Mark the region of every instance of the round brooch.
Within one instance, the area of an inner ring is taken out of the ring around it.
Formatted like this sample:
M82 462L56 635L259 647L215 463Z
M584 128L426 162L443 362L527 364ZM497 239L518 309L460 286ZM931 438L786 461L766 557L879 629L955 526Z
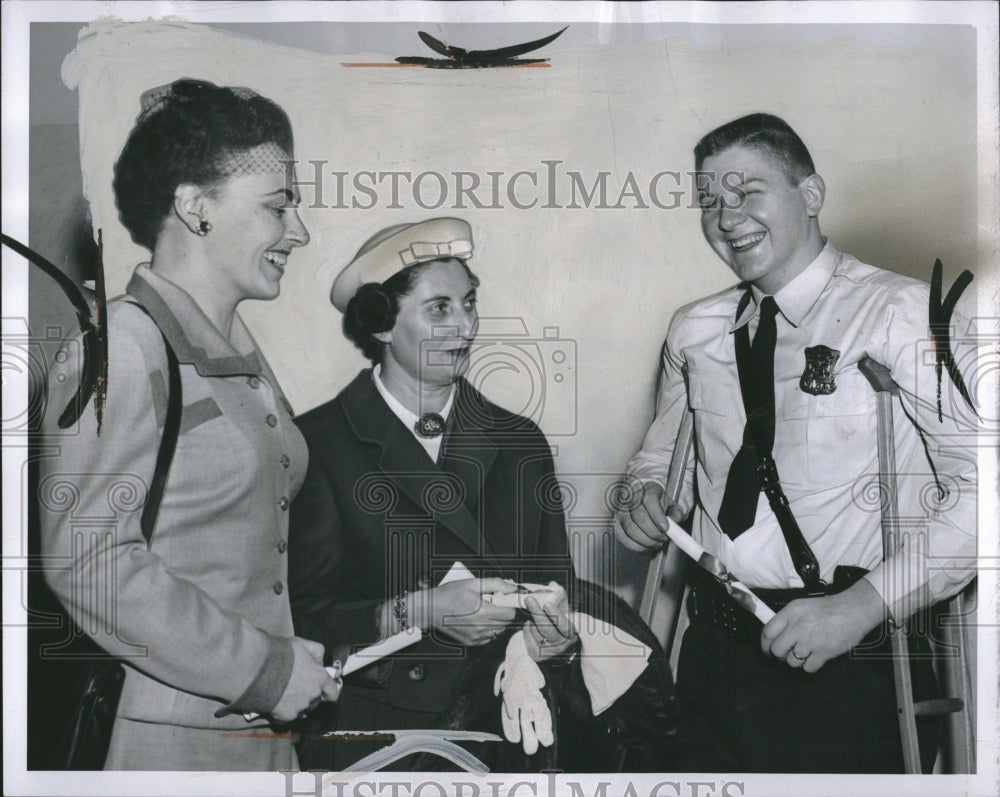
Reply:
M414 429L417 435L423 438L432 438L437 437L443 434L445 427L445 422L443 418L440 414L432 412L426 412L418 419L414 425Z

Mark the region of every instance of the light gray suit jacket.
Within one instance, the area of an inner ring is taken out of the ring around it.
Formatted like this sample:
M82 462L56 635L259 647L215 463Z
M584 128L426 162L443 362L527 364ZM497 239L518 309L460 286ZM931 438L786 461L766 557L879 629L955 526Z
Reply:
M57 430L55 420L79 383L80 371L72 342L51 366L39 495L42 541L47 581L78 624L106 650L127 660L129 666L117 717L194 729L249 730L239 711L269 711L291 673L293 630L286 585L288 508L304 477L308 453L275 379L239 318L234 319L233 344L222 337L187 293L142 265L138 267L127 289L128 297L146 307L156 325L126 297L108 304L109 366L102 432L98 437L92 401L74 429ZM166 352L157 324L169 340L180 362L183 402L181 431L149 549L141 535L140 518L161 437L167 400ZM242 760L239 744L228 738L218 769L254 769L254 760Z

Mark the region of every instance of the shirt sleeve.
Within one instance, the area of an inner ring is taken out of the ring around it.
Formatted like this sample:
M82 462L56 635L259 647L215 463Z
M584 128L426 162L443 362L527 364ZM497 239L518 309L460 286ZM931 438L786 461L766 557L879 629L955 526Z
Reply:
M977 547L977 437L979 421L944 368L938 378L935 343L930 336L927 320L928 286L913 284L895 292L886 305L884 348L872 356L887 366L899 388L899 400L893 400L901 545L896 553L871 571L867 577L887 605L894 619L900 622L918 610L955 594L974 578ZM958 372L969 387L977 383L978 346L968 319L956 313L952 320L952 350Z
M655 417L646 434L641 448L628 463L626 477L630 482L655 483L663 487L666 483L677 435L683 415L689 409L683 358L680 351L679 340L682 333L679 321L675 316L662 351L661 368L658 379ZM692 510L694 502L694 456L687 463L679 506L685 516Z
M157 537L168 533L162 511L149 548L141 533L140 520L162 436L162 421L166 404L166 356L157 330L136 330L113 322L109 335L108 378L102 430L98 436L92 398L74 427L58 431L55 419L68 403L80 380L80 364L71 362L49 381L45 444L39 489L41 543L46 581L77 624L108 652L125 660L148 675L180 690L229 704L250 694L251 699L244 708L262 713L272 708L288 680L287 655L274 655L287 641L258 629L244 617L227 610L157 554ZM171 468L184 467L175 455ZM139 339L148 340L148 356ZM64 352L77 348L70 342Z

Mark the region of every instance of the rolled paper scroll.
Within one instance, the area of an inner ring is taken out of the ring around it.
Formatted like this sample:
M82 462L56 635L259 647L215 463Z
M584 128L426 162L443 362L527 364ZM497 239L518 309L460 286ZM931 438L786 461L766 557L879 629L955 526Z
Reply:
M422 637L422 630L417 627L411 627L354 653L349 656L341 669L339 676L346 676L371 664L418 642ZM261 716L257 713L251 712L243 715L247 722L255 720ZM333 668L327 666L326 671L332 677L337 678L339 673Z
M710 554L677 524L667 516L668 525L667 534L670 540L701 567L719 581L729 595L740 605L756 616L765 625L776 614L748 588L733 576L718 558Z
M542 605L557 594L552 586L527 583L519 583L516 592L502 594L500 593L484 594L483 598L495 606L514 608L524 610L528 609L524 600L528 597L534 597Z
M348 657L341 670L341 675L346 676L381 659L418 642L422 637L422 630L418 627L410 627L405 630L358 651ZM335 672L332 668L326 668L332 677L336 677Z

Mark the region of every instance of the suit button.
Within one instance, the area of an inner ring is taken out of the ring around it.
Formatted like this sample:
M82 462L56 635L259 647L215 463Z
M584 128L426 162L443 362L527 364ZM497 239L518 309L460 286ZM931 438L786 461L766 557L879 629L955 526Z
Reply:
M283 511L287 511L289 504L289 499L283 495L278 502L279 508Z
M256 376L251 376L248 380L249 387L255 390L259 388L260 384L260 379Z
M287 454L283 454L279 459L279 461L283 468L288 468L290 464L290 459Z
M277 549L279 553L284 554L287 549L287 542L283 539L278 542Z
M276 595L281 595L284 589L283 585L280 581L273 583L272 589Z
M265 421L269 427L275 427L278 421L277 417L273 414L267 414Z
M427 674L425 665L417 664L411 667L408 672L408 676L412 681L419 682L424 680Z

